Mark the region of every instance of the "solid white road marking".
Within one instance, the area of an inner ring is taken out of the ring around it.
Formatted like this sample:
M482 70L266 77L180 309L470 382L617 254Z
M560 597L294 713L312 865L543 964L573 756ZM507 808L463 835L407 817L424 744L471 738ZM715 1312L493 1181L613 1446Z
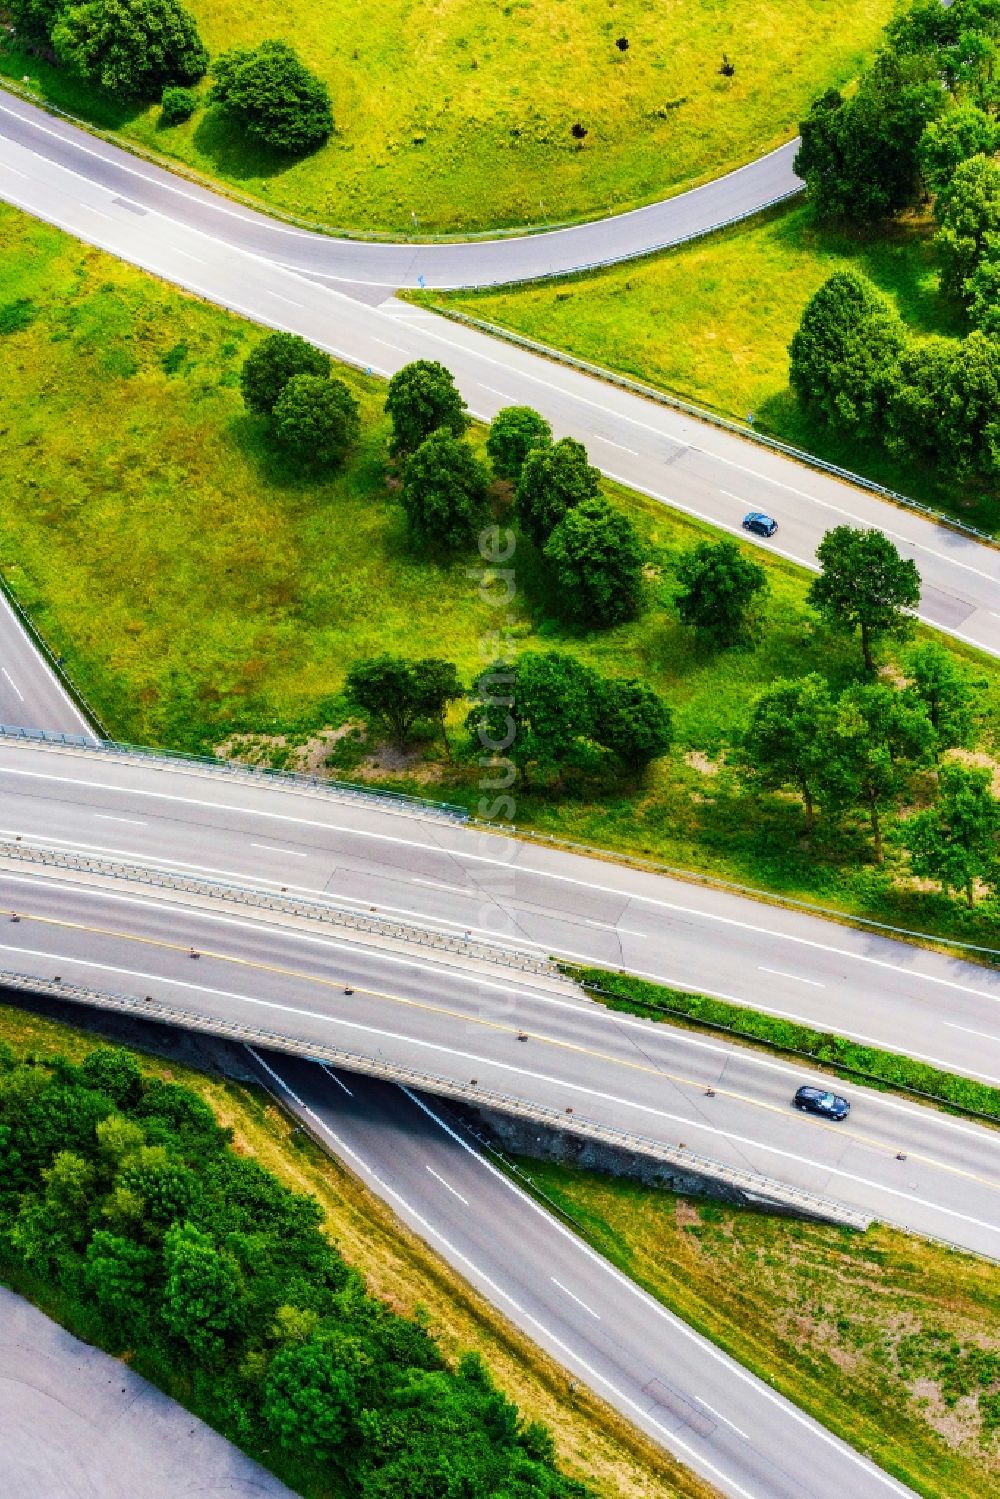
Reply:
M695 1398L697 1398L700 1404L704 1406L707 1410L719 1420L726 1424L740 1436L749 1442L749 1435L727 1417L717 1410L705 1400L703 1396L699 1395Z
M780 970L776 970L758 965L758 971L771 975L783 977L813 986L821 989L825 989L826 985L820 982L806 978L800 975Z
M319 1065L329 1078L350 1097L354 1097L353 1092L325 1062L320 1062Z
M23 701L23 694L17 686L7 669L4 667L0 669L10 686L16 694L19 700Z
M428 1164L425 1169L443 1186L465 1206L469 1206L468 1200L463 1196L435 1170Z
M596 1320L601 1320L599 1314L593 1311L590 1307L554 1276L549 1276L553 1283L566 1295Z

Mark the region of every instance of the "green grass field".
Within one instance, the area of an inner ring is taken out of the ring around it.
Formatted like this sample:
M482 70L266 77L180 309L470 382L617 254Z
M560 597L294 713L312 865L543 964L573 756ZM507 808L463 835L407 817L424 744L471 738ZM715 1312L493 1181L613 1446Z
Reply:
M325 483L302 479L274 460L259 424L246 415L237 384L240 360L258 334L250 324L189 297L10 209L0 209L1 326L7 380L0 462L0 567L115 738L205 752L243 733L274 760L348 715L339 693L351 662L382 651L447 657L471 680L481 663L480 642L497 624L461 557L446 566L428 562L408 549L401 510L386 480L381 385L346 371L364 406L367 435L346 472ZM758 642L721 654L698 644L669 607L678 555L709 530L635 494L611 490L634 517L650 548L649 607L638 620L607 632L577 633L548 619L537 559L526 543L518 550L514 634L521 648L567 648L605 672L642 676L674 705L678 745L639 788L616 781L570 785L560 800L525 791L518 804L521 822L601 846L641 854L902 922L949 930L967 917L872 870L861 824L828 835L818 854L800 841L801 811L790 799L750 800L718 761L753 696L774 677L820 670L838 687L857 674L858 650L821 629L805 606L806 576L791 564L760 554L772 589ZM348 777L365 775L476 805L478 770L432 757L354 764L346 741L337 760ZM1000 665L954 646L989 685L980 745L994 755L1000 742ZM965 931L989 934L990 917L976 912Z
M533 1160L519 1162L539 1188L569 1213L590 1243L648 1291L819 1420L928 1499L979 1499L1000 1484L1000 1280L993 1265L877 1225L862 1236L827 1226L798 1223L705 1201L680 1200L661 1190Z
M0 70L19 81L26 74L42 97L294 214L337 227L409 233L468 230L566 220L644 203L738 165L790 137L814 94L857 76L893 9L892 0L755 0L673 0L653 7L631 0L514 0L450 0L426 8L395 0L361 11L342 0L323 5L268 0L246 8L225 0L188 0L211 53L277 36L290 42L330 86L337 131L323 151L293 163L252 148L212 110L180 127L160 129L157 108L133 110L98 95L36 58L0 49ZM570 133L577 121L589 131L581 149ZM720 75L723 52L736 64L733 78ZM624 54L614 44L622 35L631 43Z
M752 411L757 428L999 534L1000 500L996 486L960 489L929 470L839 438L802 413L788 386L788 346L809 296L836 270L853 267L872 279L897 306L906 323L919 334L958 335L961 331L939 293L930 224L906 220L871 239L816 225L808 207L798 204L655 257L579 277L496 291L413 294L423 301L443 303L639 379L740 421Z

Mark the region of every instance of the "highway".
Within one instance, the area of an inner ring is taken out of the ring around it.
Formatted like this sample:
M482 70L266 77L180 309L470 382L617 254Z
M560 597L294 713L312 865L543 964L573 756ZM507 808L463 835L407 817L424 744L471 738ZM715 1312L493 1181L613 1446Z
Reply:
M277 261L244 247L243 213L225 204L226 239L202 226L202 191L174 182L158 207L147 207L136 197L133 158L123 165L81 132L59 124L60 159L53 160L34 125L21 130L25 140L12 138L10 104L0 108L0 197L86 241L261 324L298 332L343 360L377 375L388 375L415 358L437 358L451 369L473 414L487 421L506 404L530 404L546 416L557 436L570 435L586 442L592 461L609 476L669 506L747 539L739 524L749 508L765 509L780 522L775 538L755 543L814 569L816 547L828 528L841 523L879 527L891 536L903 555L914 558L924 584L919 617L993 654L1000 654L1000 551L704 422L449 321L388 295L386 286L352 287L376 306ZM25 723L24 706L1 679L0 721ZM497 242L491 253L510 257L518 243L536 244L534 240ZM367 257L377 257L381 247L365 244L354 248Z
M349 1074L265 1052L258 1060L263 1077L319 1138L395 1209L399 1216L530 1337L631 1420L733 1499L822 1499L833 1492L857 1499L888 1499L911 1492L833 1436L646 1295L488 1163L432 1100Z
M312 1055L323 1044L419 1074L431 1091L450 1082L507 1098L507 1108L536 1107L675 1147L833 1198L878 1218L1000 1259L1000 1133L851 1084L852 1117L839 1125L799 1115L789 1104L796 1085L813 1077L808 1069L708 1038L610 1011L557 977L520 972L488 960L473 940L442 951L274 912L200 902L193 896L122 881L97 883L93 875L0 863L0 910L17 911L22 919L0 925L0 963L8 970L175 1005L199 1021L263 1029Z
M434 816L420 817L368 800L354 800L253 779L236 780L206 768L0 738L0 839L21 838L51 847L166 866L261 887L281 887L366 912L368 908L445 932L501 939L543 954L629 971L896 1049L1000 1085L1000 973L969 962L719 890L521 840Z

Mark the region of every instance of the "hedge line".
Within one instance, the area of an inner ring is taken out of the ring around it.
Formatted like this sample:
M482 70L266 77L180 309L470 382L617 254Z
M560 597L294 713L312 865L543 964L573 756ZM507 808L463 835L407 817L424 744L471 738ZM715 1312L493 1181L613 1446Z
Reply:
M1000 1121L1000 1089L935 1067L904 1055L866 1045L746 1007L660 985L634 977L594 968L566 966L564 971L581 983L593 997L610 1007L663 1021L675 1014L706 1028L717 1029L819 1062L837 1072L929 1097L963 1111Z

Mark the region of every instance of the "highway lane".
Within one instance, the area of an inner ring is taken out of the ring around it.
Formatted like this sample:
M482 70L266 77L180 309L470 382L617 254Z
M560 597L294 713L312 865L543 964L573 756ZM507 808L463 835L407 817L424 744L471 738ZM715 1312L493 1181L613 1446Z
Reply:
M475 285L524 279L590 267L664 248L770 205L804 189L792 168L797 140L702 186L637 210L554 231L426 245L339 238L291 227L105 142L7 92L0 89L0 136L75 173L103 190L196 227L234 248L340 283L395 288L423 283L432 287Z
M570 959L630 971L895 1049L1000 1085L1000 973L968 962L708 887L380 805L221 775L179 762L161 764L0 739L0 839L18 838L70 851L156 863L220 879L294 891L460 935L466 931Z
M806 1068L605 1009L566 985L474 961L418 948L402 951L336 928L304 928L272 913L201 909L159 889L99 887L62 875L0 871L0 906L22 917L0 925L0 965L16 972L157 1000L202 1017L263 1028L309 1049L322 1043L440 1078L646 1137L838 1199L877 1217L1000 1259L1000 1133L851 1084L852 1115L840 1125L800 1116L789 1104L796 1085L812 1076Z
M26 633L6 596L0 591L0 715L13 714L13 719L4 719L22 726L47 727L70 733L91 733L92 729L49 665Z
M762 508L777 516L780 528L773 540L755 542L807 567L815 567L815 549L828 528L841 522L885 528L903 554L915 560L924 583L920 618L994 654L1000 653L1000 549L992 548L683 414L390 298L375 308L353 300L328 286L226 243L179 219L145 209L0 135L0 197L178 285L266 325L300 333L343 360L385 376L416 358L437 358L451 368L473 414L487 420L506 404L530 404L547 416L557 436L570 435L586 442L593 461L608 475L665 504L747 539L739 524L749 507ZM23 707L0 680L0 720L23 722Z
M911 1492L833 1436L681 1322L611 1266L486 1161L432 1099L270 1052L259 1055L262 1076L323 1142L383 1197L406 1223L528 1335L643 1430L734 1499L818 1499L831 1493L851 1494L852 1499L882 1499Z

